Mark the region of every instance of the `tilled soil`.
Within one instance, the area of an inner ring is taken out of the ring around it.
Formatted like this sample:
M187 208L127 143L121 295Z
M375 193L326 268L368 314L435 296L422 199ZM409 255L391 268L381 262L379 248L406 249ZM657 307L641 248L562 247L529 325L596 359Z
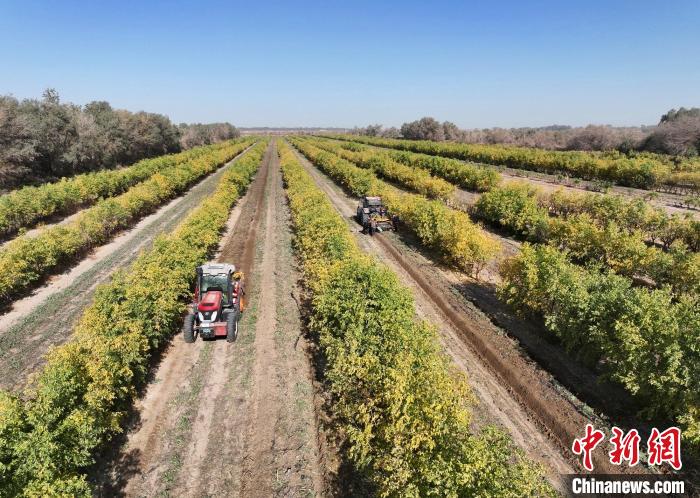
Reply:
M162 495L185 496L284 496L317 495L324 492L323 474L318 451L314 394L305 341L301 335L301 319L292 291L298 279L291 250L291 235L288 224L289 216L283 193L277 156L273 144L267 152L262 166L249 190L232 214L229 229L222 240L217 260L235 264L246 273L246 303L236 342L196 340L195 344L185 344L180 334L172 341L136 409L138 415L118 455L101 470L110 477L100 482L100 493L105 496L145 496Z
M564 491L565 483L561 474L577 472L579 467L570 450L573 439L579 436L588 421L601 426L601 420L550 374L533 361L521 347L520 336L525 337L528 348L535 348L539 355L557 366L556 372L575 384L584 381L592 396L598 387L595 376L574 364L560 351L543 341L531 330L513 334L513 329L529 328L509 313L494 297L492 286L442 268L413 247L409 239L385 232L374 237L361 235L353 217L357 203L321 172L312 166L301 154L296 154L348 224L363 249L375 255L397 273L402 281L413 291L419 316L438 325L444 347L459 368L467 373L470 384L480 402L475 409L475 426L494 422L509 431L515 443L533 459L546 466L549 478L556 487ZM596 469L602 472L619 473L621 468L609 466L605 453L599 452L595 461ZM490 305L492 313L507 317L496 321L509 327L505 330L495 325L490 317L471 303Z
M22 387L31 373L39 369L44 362L44 355L50 347L63 343L71 334L75 321L80 317L82 310L90 304L97 286L109 280L114 271L127 266L144 250L148 249L157 236L170 231L195 207L214 191L223 172L244 153L195 185L184 195L163 206L154 213L144 218L132 228L115 237L111 242L97 248L75 266L64 273L50 278L46 284L28 296L12 303L10 310L0 315L0 371L4 372L0 379L0 387L7 389L18 389Z

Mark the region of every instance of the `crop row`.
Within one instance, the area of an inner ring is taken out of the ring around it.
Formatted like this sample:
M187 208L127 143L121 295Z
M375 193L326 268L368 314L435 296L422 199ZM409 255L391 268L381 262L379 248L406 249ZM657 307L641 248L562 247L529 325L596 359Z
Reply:
M443 157L388 149L374 148L355 142L339 142L318 139L316 143L335 144L348 151L361 152L372 152L371 156L387 158L413 168L424 170L455 185L468 190L480 192L487 191L499 184L501 180L501 176L495 168Z
M667 250L676 240L683 242L691 251L700 252L700 221L690 217L670 216L662 209L653 205L641 198L629 199L621 195L590 193L569 193L562 189L550 193L538 188L532 191L537 197L540 204L548 210L551 215L563 215L575 213L587 213L602 224L613 221L622 229L630 232L641 231L646 240L662 243ZM465 189L478 192L485 192L498 188L501 179L500 174L493 169L443 157L413 152L389 150L374 147L373 152L378 155L386 155L406 165L426 170L437 176ZM367 151L368 147L356 142L341 141L341 147L355 151ZM329 140L318 140L319 143L334 142Z
M677 215L669 216L661 208L653 206L642 198L628 199L620 195L585 193L570 193L561 189L548 195L541 191L536 192L540 204L548 210L550 214L558 216L567 216L573 214L587 214L602 224L613 222L622 229L631 232L638 231L642 233L645 239L655 243L660 243L668 250L676 241L684 243L689 249L696 252L700 252L700 221L691 217L682 218Z
M578 263L599 263L624 276L637 277L659 286L669 284L676 293L700 293L700 253L690 251L683 243L675 243L667 251L647 243L643 231L622 229L615 221L600 222L587 213L573 213L558 217L551 217L547 209L539 204L535 190L524 184L510 184L484 193L472 208L475 216L493 225L503 227L511 233L531 242L544 242L566 250L570 259Z
M564 254L551 246L525 244L519 255L503 263L501 270L503 280L498 296L521 312L543 318L546 329L559 339L568 351L593 366L597 365L611 378L619 382L643 404L646 417L674 420L684 426L683 442L700 452L700 312L700 302L697 295L674 297L668 289L651 290L632 286L630 280L612 273L586 269L570 263Z
M88 250L105 242L117 231L132 225L134 221L151 212L163 203L181 193L196 180L214 171L217 167L233 158L249 145L245 142L237 142L210 149L189 160L164 169L154 174L148 179L132 187L126 192L116 197L103 200L79 214L77 218L69 223L48 228L35 236L25 235L8 242L0 251L0 302L9 302L56 269L79 257Z
M141 254L128 270L116 272L111 282L100 287L91 306L86 310L77 324L70 342L49 353L46 366L22 397L0 391L0 496L90 496L90 490L82 471L94 462L93 454L118 432L135 395L137 387L145 382L149 360L154 351L180 327L186 299L190 294L194 268L206 261L218 242L230 209L249 184L261 161L266 144L258 143L222 175L215 192L185 219L172 234L158 238L150 250Z
M685 237L680 237L664 250L648 243L649 237L653 240L657 236L666 241L673 240L664 230L669 227L670 219L659 210L646 207L642 200L624 201L617 196L605 196L593 194L574 196L558 192L548 195L537 189L523 184L509 184L504 186L493 186L481 196L471 210L475 216L493 226L504 228L511 233L531 242L546 242L568 250L570 258L579 263L598 262L625 276L638 278L640 282L651 285L671 285L677 293L700 293L700 254L692 251L698 242L700 223L684 219ZM362 161L369 163L373 156L380 158L387 154L379 150L355 150L354 143L348 141L349 151L336 142L317 139L311 143L320 143L325 148L356 163ZM410 184L399 179L398 183L410 188ZM407 158L418 154L401 152ZM693 247L687 248L685 240L693 242ZM436 162L453 160L435 157Z
M28 228L52 216L65 215L92 204L103 198L113 197L125 191L130 187L148 178L157 172L228 146L228 143L197 148L181 153L143 160L129 167L116 170L109 170L78 175L55 182L39 186L27 186L11 192L0 197L0 237L10 236L23 228Z
M426 170L409 167L396 161L385 155L374 154L371 150L364 149L346 148L356 145L348 142L345 148L336 142L321 140L311 140L312 145L335 154L356 164L361 167L371 169L380 177L390 181L399 183L411 190L427 197L445 200L451 198L455 190L455 186L440 178L431 176Z
M293 138L294 145L310 160L333 179L355 196L373 195L380 196L390 211L400 217L401 225L410 229L424 245L436 251L446 262L463 270L477 275L485 265L499 250L498 243L488 235L463 212L450 208L440 201L427 199L423 196L401 192L382 181L370 170L361 168L346 160L314 146L308 142Z
M317 337L325 359L324 377L332 398L332 409L347 443L349 458L374 489L372 493L381 496L540 496L553 494L537 467L527 462L502 431L489 427L478 434L470 433L470 392L464 380L453 377L449 361L441 351L433 326L415 321L415 310L411 294L390 270L360 252L345 223L288 148L281 145L281 163L295 229L295 247L302 261L304 281L310 293L310 325L312 334Z
M700 341L700 254L688 251L680 241L665 251L647 244L640 226L644 226L650 213L638 206L641 201L623 202L619 198L588 195L579 197L553 196L550 206L560 210L559 217L552 217L534 188L519 183L494 188L482 195L475 205L475 215L535 243L546 241L549 245L525 245L521 254L503 264L501 270L503 281L499 291L500 298L520 311L536 315L543 319L545 326L569 351L593 366L603 366L605 374L619 382L649 408L646 417L666 417L683 424L691 444L700 450L700 376L697 345ZM674 286L657 289L635 286L629 277L641 275ZM586 268L571 263L570 259L593 265ZM600 268L601 263L621 275Z
M682 171L685 167L653 155L643 154L631 156L616 152L552 151L542 149L496 145L445 143L429 141L418 141L339 135L335 138L385 147L459 159L494 165L525 169L553 174L564 173L588 180L604 180L632 187L648 189L658 188L664 184L684 186L693 189L700 189L700 171Z

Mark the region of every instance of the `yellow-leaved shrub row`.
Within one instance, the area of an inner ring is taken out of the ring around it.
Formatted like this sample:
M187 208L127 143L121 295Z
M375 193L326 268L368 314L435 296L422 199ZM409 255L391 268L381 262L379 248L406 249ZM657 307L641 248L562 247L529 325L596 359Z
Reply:
M340 144L341 148L347 151L362 152L370 151L376 156L381 156L409 167L426 171L464 189L481 192L489 190L501 183L501 175L494 167L465 162L460 160L413 152L390 150L379 147L370 148L362 143L351 141L338 141L327 138L317 137L319 143L332 144Z
M371 169L379 176L389 181L398 183L415 192L428 197L444 200L450 199L455 191L455 186L440 178L434 177L425 170L408 166L394 160L386 155L367 148L344 148L339 142L316 139L305 139L314 146L333 153L361 167Z
M653 242L661 242L666 250L676 241L682 241L691 251L700 252L700 221L688 216L682 216L678 214L669 215L661 208L650 203L644 198L629 198L623 195L586 192L574 192L561 189L549 192L537 187L531 186L531 192L541 206L548 210L550 215L565 216L572 214L590 214L601 226L613 221L622 229L628 232L641 231L645 238ZM376 156L387 156L405 165L425 170L458 186L475 192L487 192L507 189L508 185L500 186L500 174L494 169L443 157L406 151L388 150L379 147L369 148L365 144L346 140L340 141L342 148L351 151L371 151ZM319 143L338 143L338 141L327 138L318 139ZM342 155L351 160L350 156Z
M158 237L149 251L143 252L127 270L116 272L111 282L98 288L93 302L80 319L70 341L49 353L46 365L22 397L0 391L0 496L90 496L91 492L83 474L85 468L94 463L93 455L119 431L139 385L143 385L152 353L176 331L181 328L181 319L191 292L194 268L206 261L216 247L232 206L246 189L259 166L266 147L266 143L258 143L221 176L216 191L186 218L172 234Z
M310 295L310 329L318 340L325 358L323 377L332 397L332 410L347 444L349 459L371 488L368 492L381 496L413 497L422 496L541 496L553 494L539 468L526 460L502 431L489 426L476 434L470 432L470 392L465 380L452 371L449 361L440 348L434 327L416 320L413 300L410 292L389 269L360 252L345 223L287 146L280 145L281 163L295 230L294 246L301 260L304 280Z
M212 172L248 147L250 141L234 141L224 145L208 146L185 162L179 162L154 174L148 179L134 186L119 196L101 201L94 206L82 212L69 223L48 228L35 235L20 236L0 248L0 303L10 302L55 270L83 255L88 250L104 243L117 231L126 228L167 201L182 193L195 181Z
M618 273L648 285L671 285L675 293L700 293L700 256L697 252L700 242L700 221L667 216L660 208L649 207L642 199L626 200L619 196L595 194L566 194L560 190L550 193L528 184L509 183L502 186L493 186L484 193L469 211L476 218L494 227L504 228L520 238L533 242L544 242L566 250L571 260L579 264L600 263ZM317 138L306 142L345 158L358 165L368 164L388 154L378 148L369 148L361 144ZM408 163L419 162L412 156L422 156L411 152L399 152ZM418 191L411 182L396 179L401 186ZM661 249L648 242L660 240L666 247ZM453 160L430 156L437 162Z
M498 242L486 234L481 227L471 221L468 215L461 211L450 208L440 201L428 199L419 195L401 192L377 178L372 171L358 167L350 162L334 154L315 147L310 142L293 139L295 146L310 160L333 179L355 196L372 195L381 196L389 210L400 217L400 226L405 226L415 233L422 243L437 252L448 263L462 270L478 275L485 265L499 250Z
M0 196L0 237L12 235L23 228L29 228L41 221L53 216L69 214L79 209L93 204L101 199L116 196L135 184L148 178L157 172L228 146L230 142L206 147L198 147L185 152L142 160L129 167L113 170L100 171L77 175L69 178L64 178L57 182L36 186L26 186Z
M700 189L700 173L697 161L649 153L636 153L628 155L615 151L606 152L556 151L525 147L426 141L402 140L373 137L338 135L335 138L385 147L490 164L537 171L551 174L564 173L585 179L610 181L622 185L647 189L658 188L664 185L681 186L694 190Z

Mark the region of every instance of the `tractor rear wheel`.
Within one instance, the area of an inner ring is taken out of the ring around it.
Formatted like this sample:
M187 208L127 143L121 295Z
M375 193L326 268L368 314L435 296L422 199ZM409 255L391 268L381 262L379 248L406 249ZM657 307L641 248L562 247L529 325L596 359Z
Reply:
M238 331L239 313L236 309L226 314L227 338L227 342L233 342L237 339Z
M195 316L192 314L188 314L185 318L183 329L184 341L187 343L191 343L195 342L194 327Z

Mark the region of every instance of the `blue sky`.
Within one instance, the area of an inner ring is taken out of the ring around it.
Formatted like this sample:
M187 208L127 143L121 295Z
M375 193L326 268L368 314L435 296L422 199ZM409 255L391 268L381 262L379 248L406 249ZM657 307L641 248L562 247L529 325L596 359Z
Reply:
M500 2L394 1L319 2L149 1L0 1L0 94L37 98L45 87L55 87L63 99L81 104L94 100L107 100L116 107L164 113L177 122L229 121L240 126L353 126L377 122L393 126L428 114L464 127L519 126L601 123L620 125L654 124L668 108L700 105L700 1L504 1Z

